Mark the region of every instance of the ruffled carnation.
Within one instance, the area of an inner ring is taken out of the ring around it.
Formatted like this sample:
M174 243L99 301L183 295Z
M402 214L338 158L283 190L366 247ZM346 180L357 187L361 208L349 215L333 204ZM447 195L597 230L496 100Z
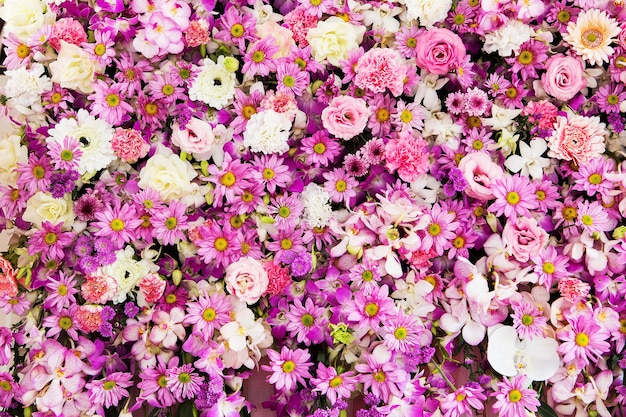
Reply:
M268 276L268 285L265 294L272 296L279 295L283 293L286 288L290 285L292 281L287 268L279 265L271 261L263 262L263 266Z
M247 124L244 133L244 140L243 144L248 147L254 152L261 152L265 154L276 153L281 154L289 150L288 140L292 125L288 117L273 110L267 110L253 114L250 118Z
M357 63L355 70L356 75L354 80L356 85L361 88L369 90L373 92L381 93L388 89L395 96L402 94L407 71L407 68L398 52L392 49L375 48L370 50L360 57Z
M144 297L145 301L149 303L153 303L159 300L163 294L165 290L166 285L166 281L160 277L157 273L151 273L143 277L139 282L139 286L140 290Z
M115 153L119 158L128 163L134 163L139 159L145 157L150 149L150 145L143 139L140 132L134 129L127 129L117 128L111 140L111 145Z
M112 299L116 294L118 286L116 281L113 277L103 273L101 269L99 269L92 274L86 276L86 279L81 288L83 298L88 302L98 304L104 304Z
M103 307L98 305L83 305L78 307L74 314L73 319L76 323L79 329L85 332L93 332L99 329L102 324L102 319L101 314Z
M407 182L411 182L421 175L428 171L429 163L429 154L425 149L427 144L423 139L414 137L409 135L405 135L397 139L388 142L385 147L385 152L386 168L391 172L397 171L400 178Z

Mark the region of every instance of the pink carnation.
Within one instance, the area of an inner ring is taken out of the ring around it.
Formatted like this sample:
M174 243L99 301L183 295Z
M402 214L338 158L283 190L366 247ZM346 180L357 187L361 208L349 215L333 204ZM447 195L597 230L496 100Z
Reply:
M376 48L368 51L358 59L355 69L355 83L358 87L378 93L382 93L387 89L395 96L402 94L404 85L404 80L407 74L407 68L398 52L392 49L382 48Z
M540 129L552 129L556 120L558 113L558 108L548 100L543 100L538 102L534 101L529 102L523 110L522 115L527 116L530 123L536 123Z
M4 258L5 257L0 256L0 296L15 297L18 292L17 281L17 277L15 272L10 262Z
M86 279L81 288L83 298L88 302L98 304L104 304L109 301L115 296L118 287L117 282L113 277L102 273L100 269L92 274L86 276Z
M151 146L144 140L139 131L132 129L127 129L117 128L111 141L111 145L116 155L125 162L132 163L136 162L137 160L146 156Z
M586 298L589 293L590 289L590 285L581 280L577 278L571 277L565 277L560 279L558 286L559 291L564 298L573 303L574 303L582 299Z
M74 314L73 318L77 325L79 329L85 332L93 332L99 329L102 323L102 319L101 314L103 307L95 305L82 305L77 308Z
M592 159L601 155L605 150L605 141L604 137L605 129L605 124L600 122L599 117L588 117L577 115L573 115L568 118L558 115L554 133L548 139L549 151L547 156L568 161L572 161L578 165L584 164L588 162Z
M322 112L322 119L323 125L333 136L346 140L348 140L363 132L371 113L363 99L346 96L339 96L334 98L330 103Z
M57 52L60 51L61 45L61 40L71 44L79 46L83 43L87 42L88 40L87 36L82 24L78 21L71 18L60 18L54 25L50 36L48 42Z
M163 294L166 286L165 280L160 277L157 273L150 273L142 278L139 283L139 287L141 292L144 296L145 301L149 303L153 303L159 300Z
M296 116L298 109L298 105L293 94L285 92L275 92L269 89L266 93L260 104L265 110L273 110L278 113L281 113L287 117L293 122Z
M209 25L206 20L194 20L190 22L190 23L185 33L185 39L190 47L197 47L201 45L209 42L210 38Z
M391 172L397 171L401 179L408 182L416 181L417 177L427 172L429 167L429 153L425 150L427 143L421 138L416 138L410 135L404 135L399 138L391 140L386 144L385 149L386 168Z
M416 47L416 61L418 66L434 74L442 75L447 73L452 69L461 65L466 57L466 49L460 37L450 30L441 28L431 28L421 35Z
M304 7L298 7L285 15L284 20L285 26L292 31L294 41L297 42L301 49L309 45L307 39L308 30L317 26L319 19L315 16L307 12Z
M286 288L290 285L292 281L287 268L274 263L271 261L262 263L264 268L267 273L269 282L267 287L266 294L273 296L278 295L283 293Z

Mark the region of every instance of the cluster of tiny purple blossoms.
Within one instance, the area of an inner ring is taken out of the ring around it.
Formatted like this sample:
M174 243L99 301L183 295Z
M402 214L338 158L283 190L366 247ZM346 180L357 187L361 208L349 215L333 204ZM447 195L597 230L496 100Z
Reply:
M613 0L413 0L391 1L277 0L145 0L81 1L5 0L2 7L5 80L0 101L8 129L0 139L0 228L11 240L0 258L0 307L14 322L0 332L0 414L57 417L156 415L240 416L266 407L280 416L459 416L490 413L510 417L528 414L619 416L626 407L624 380L626 333L626 130L626 8ZM274 394L262 402L253 397L259 380L272 385Z

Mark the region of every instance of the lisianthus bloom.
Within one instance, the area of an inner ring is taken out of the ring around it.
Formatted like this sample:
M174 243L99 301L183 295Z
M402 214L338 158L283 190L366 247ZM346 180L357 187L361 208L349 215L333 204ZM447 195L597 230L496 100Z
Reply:
M342 95L332 99L328 106L322 111L322 122L324 127L334 136L345 140L348 140L363 132L366 126L369 117L371 113L363 99Z

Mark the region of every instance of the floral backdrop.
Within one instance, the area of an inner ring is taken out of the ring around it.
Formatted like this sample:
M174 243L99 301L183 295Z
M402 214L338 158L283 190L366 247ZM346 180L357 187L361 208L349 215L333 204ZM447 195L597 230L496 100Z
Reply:
M626 180L624 114L626 107L626 11L621 0L407 0L389 1L321 0L4 0L0 12L6 82L0 96L5 124L0 144L0 227L11 240L0 258L0 307L12 320L0 330L0 416L52 417L113 416L244 416L268 410L277 416L356 417L403 416L618 416L626 409L624 381L626 329ZM252 382L271 385L272 396L253 402L246 388Z

